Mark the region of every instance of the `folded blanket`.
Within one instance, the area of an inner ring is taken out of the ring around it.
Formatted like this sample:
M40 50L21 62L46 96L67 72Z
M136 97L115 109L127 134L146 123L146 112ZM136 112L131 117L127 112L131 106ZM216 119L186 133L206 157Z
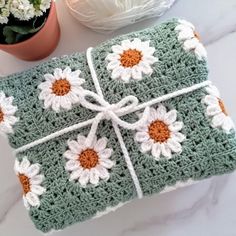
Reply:
M114 38L95 48L89 48L86 53L79 53L54 59L21 73L11 75L0 80L0 132L8 137L16 155L15 170L23 189L23 199L30 216L38 229L44 232L61 229L76 222L80 222L99 215L135 198L140 198L164 191L169 187L173 188L212 176L232 172L236 167L236 146L234 125L225 108L218 91L207 79L208 75L205 50L193 25L183 20L174 19L154 27Z

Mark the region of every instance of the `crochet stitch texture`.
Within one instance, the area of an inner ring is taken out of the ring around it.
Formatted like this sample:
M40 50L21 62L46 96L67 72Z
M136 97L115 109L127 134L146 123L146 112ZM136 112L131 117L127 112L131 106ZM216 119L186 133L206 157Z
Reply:
M92 59L105 100L112 104L119 102L124 97L132 95L138 98L140 104L166 94L206 81L208 76L207 64L205 59L201 60L191 51L184 50L182 42L178 40L178 33L175 29L179 23L177 19L173 19L154 27L115 38L103 43L92 50ZM62 229L74 223L84 221L93 217L98 213L104 211L109 207L113 207L131 200L137 197L136 189L128 169L111 120L102 120L98 126L97 134L98 138L107 137L107 143L104 148L112 149L110 160L114 163L108 168L109 178L101 179L97 185L88 183L84 186L74 180L70 181L70 174L65 167L67 162L64 154L68 149L68 140L77 140L78 133L86 137L90 130L90 125L68 133L31 148L16 155L17 160L22 161L25 156L30 162L40 164L40 172L44 177L42 184L45 191L40 197L40 206L30 208L29 213L31 218L38 229L44 232ZM133 139L137 131L119 128L142 190L144 196L161 192L165 187L175 185L177 181L184 182L192 179L197 181L205 178L230 172L236 168L236 145L235 134L233 130L227 133L223 129L211 127L211 118L206 115L206 106L202 101L207 94L206 88L201 88L192 92L169 99L161 103L168 111L177 110L177 122L184 123L181 132L186 139L181 143L182 152L173 152L170 159L161 156L157 161L150 152L140 152L140 143ZM38 86L45 81L44 74L53 74L56 67L64 70L68 65L72 71L81 70L80 77L84 79L83 88L91 91L96 92L94 84L92 80L85 53L76 53L72 55L53 59L24 72L8 76L0 80L0 89L9 97L14 97L13 103L18 109L14 115L20 120L13 126L15 132L8 135L11 146L16 149L67 127L96 117L96 112L88 109L79 104L73 104L72 109L56 112L52 109L44 109L44 102L39 99L40 90ZM153 74L143 74L141 80L130 80L128 84L120 80L111 78L111 71L107 70L107 63L105 59L110 52L113 45L119 45L122 40L138 38L142 41L150 41L150 46L155 48L154 56L158 58L157 62L152 65ZM88 161L81 157L80 161L91 168L96 165L98 158L91 149L94 158ZM170 136L164 125L156 122L153 129L161 125L162 129L167 132L165 136L159 136L151 131L152 135L164 141ZM134 122L139 118L136 112L121 117L128 122ZM158 104L152 107L157 108Z

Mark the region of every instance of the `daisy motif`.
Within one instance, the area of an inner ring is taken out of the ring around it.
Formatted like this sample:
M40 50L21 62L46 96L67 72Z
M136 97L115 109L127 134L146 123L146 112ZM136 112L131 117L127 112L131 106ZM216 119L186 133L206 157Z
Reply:
M151 75L153 71L151 65L152 65L159 60L153 56L155 49L154 47L150 47L150 41L146 41L142 42L140 39L136 38L132 41L128 40L123 40L120 45L115 45L111 47L113 52L107 55L106 60L110 62L107 64L107 69L112 71L111 78L114 79L120 79L129 83L130 79L137 80L141 80L143 75Z
M44 108L47 109L51 107L54 111L59 112L63 108L67 110L72 109L72 104L79 104L79 95L82 87L80 86L86 81L79 77L81 71L77 70L72 72L70 68L71 67L67 67L63 70L57 67L54 71L54 74L45 74L44 76L46 81L40 84L39 87L41 90L39 97L40 100L44 100Z
M19 119L15 117L15 112L17 111L17 107L12 105L13 101L13 97L6 97L6 95L2 92L0 92L0 134L1 132L6 134L13 133L13 126L18 120Z
M35 207L39 207L40 205L40 201L39 196L41 196L46 190L45 188L41 186L44 177L42 174L38 174L40 173L40 165L38 164L31 164L27 158L28 157L24 157L20 163L17 159L15 162L15 164L14 168L17 175L22 186L23 190L23 201L26 208L29 210L30 206Z
M191 23L184 20L178 20L179 24L175 27L175 29L178 33L178 40L183 43L184 50L189 51L193 51L196 55L199 60L201 60L207 58L207 53L203 45L200 41L200 38L198 34L195 30L195 27Z
M150 115L148 120L146 124L138 129L138 131L135 136L135 140L141 144L140 149L141 147L141 152L146 153L151 152L152 156L158 161L162 155L168 159L172 157L172 153L181 153L182 149L181 142L185 141L185 136L180 132L183 127L183 123L177 120L177 111L173 110L167 111L166 107L160 104L157 109L150 108Z
M207 106L206 111L206 115L211 118L211 124L213 128L221 128L227 133L229 133L231 129L235 128L234 127L234 124L232 120L229 116L227 112L223 102L220 97L220 94L218 90L215 86L212 85L208 87L207 86L206 90L208 94L204 97L203 101Z
M99 179L108 180L110 176L108 169L110 169L115 165L114 161L110 160L111 155L113 150L109 148L106 148L107 144L107 138L103 137L97 140L96 136L92 144L89 148L85 143L87 137L81 136L83 135L78 135L77 140L68 141L69 150L64 153L64 157L68 159L65 168L70 174L70 180L76 180L84 187L89 183L90 183L96 186L99 182Z

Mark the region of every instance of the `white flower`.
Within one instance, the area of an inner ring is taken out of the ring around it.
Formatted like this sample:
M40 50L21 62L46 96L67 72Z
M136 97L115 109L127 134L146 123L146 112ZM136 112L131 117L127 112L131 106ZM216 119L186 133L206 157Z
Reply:
M180 143L185 140L185 136L180 131L183 127L183 123L179 121L176 121L177 117L177 110L171 110L167 113L166 107L160 104L157 109L151 108L150 111L150 115L148 119L146 124L138 129L138 131L135 136L135 140L141 143L141 152L145 153L150 152L155 159L159 160L162 155L168 159L172 157L172 153L182 153L182 147Z
M120 45L116 45L112 46L112 53L108 54L106 58L109 62L106 69L113 71L111 75L112 79L120 79L129 83L130 79L137 80L142 80L143 74L147 75L151 75L153 71L151 65L159 60L153 56L155 49L154 47L150 47L150 41L142 42L140 39L136 38L132 41L128 40L123 40Z
M66 67L64 70L57 68L54 71L54 75L50 74L45 74L44 76L46 81L40 84L38 88L42 90L39 96L39 100L44 100L44 108L46 109L50 107L55 111L58 112L63 108L67 110L71 109L73 104L79 104L79 97L81 89L81 85L86 81L79 77L81 71L77 70L72 72L70 68Z
M9 7L9 2L7 2L4 0L0 0L0 24L4 24L8 23L8 18L10 14Z
M34 17L35 15L35 9L33 4L28 0L12 0L11 3L10 10L14 17L15 17L23 21L28 20Z
M19 120L14 115L17 110L17 107L12 105L13 101L13 97L6 97L4 93L2 92L0 92L0 134L1 132L6 134L13 133L13 125Z
M110 176L108 169L110 169L115 165L114 161L110 160L111 155L113 150L109 148L106 148L107 144L107 139L104 137L100 138L99 140L95 137L91 146L85 145L86 137L78 135L77 140L68 141L69 150L64 153L64 157L68 159L65 169L70 172L70 180L77 180L84 187L89 183L96 185L99 183L99 179L108 180Z
M211 118L211 124L213 128L221 128L227 133L229 133L231 129L235 128L234 127L234 124L232 120L228 115L223 102L220 98L220 94L217 88L216 87L211 85L212 86L207 87L206 90L208 94L204 97L203 101L207 106L206 111L206 115Z
M51 5L51 0L41 0L39 7L38 11L37 9L36 11L36 15L39 16L40 16L48 10L46 9L49 9Z
M193 51L196 55L199 60L201 60L207 58L207 54L206 50L201 42L200 43L199 36L195 30L195 28L191 23L184 20L178 20L179 24L177 25L175 29L178 33L178 40L183 43L184 50L189 51Z
M31 205L32 206L35 207L39 207L40 205L40 201L39 196L41 196L46 190L45 188L41 186L44 176L40 174L39 175L40 169L40 165L38 164L30 164L29 160L25 156L21 162L17 161L16 159L14 168L17 175L22 185L23 191L23 201L26 208L29 209Z

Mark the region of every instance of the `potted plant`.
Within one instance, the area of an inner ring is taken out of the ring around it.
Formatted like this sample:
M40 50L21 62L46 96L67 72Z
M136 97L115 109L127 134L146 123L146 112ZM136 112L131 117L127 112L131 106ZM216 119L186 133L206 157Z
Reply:
M15 56L24 60L39 60L49 55L56 47L59 41L60 35L60 30L57 18L55 3L51 0L0 0L0 49Z

